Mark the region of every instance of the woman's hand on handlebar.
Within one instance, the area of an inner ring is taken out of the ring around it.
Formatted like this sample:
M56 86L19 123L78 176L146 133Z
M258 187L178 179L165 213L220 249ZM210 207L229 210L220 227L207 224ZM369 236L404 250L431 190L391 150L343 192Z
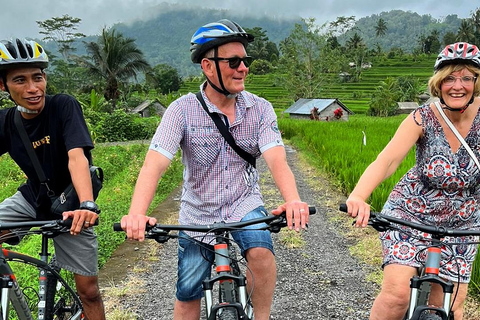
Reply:
M356 227L366 227L370 216L370 205L365 202L362 198L353 196L351 195L346 202L348 213L348 215L354 218L357 217L355 224Z
M145 238L145 228L147 223L152 226L156 224L157 220L155 218L144 215L138 214L129 214L122 217L121 221L121 225L122 229L126 232L126 237L130 240L134 240L143 241Z
M290 230L294 227L297 232L300 231L300 226L303 230L307 228L309 220L309 208L307 203L300 201L291 201L283 204L277 207L277 209L272 210L272 214L277 215L281 214L282 212L286 212L287 225Z

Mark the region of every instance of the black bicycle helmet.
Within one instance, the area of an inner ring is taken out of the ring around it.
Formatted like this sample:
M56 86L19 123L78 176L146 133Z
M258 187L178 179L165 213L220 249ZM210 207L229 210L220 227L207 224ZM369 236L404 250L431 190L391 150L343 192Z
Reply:
M205 53L211 49L230 42L241 42L245 47L254 40L254 36L245 32L245 31L241 26L236 23L226 19L222 19L217 22L207 24L199 28L192 37L190 50L191 52L191 60L195 63L200 63Z
M42 69L48 67L48 57L45 51L40 44L32 40L24 40L16 39L12 41L0 41L0 71L15 68L21 66L34 67L38 67Z
M472 44L464 42L460 42L448 45L442 50L438 56L434 66L434 71L436 72L445 66L450 64L462 62L471 64L480 69L480 53L478 47Z

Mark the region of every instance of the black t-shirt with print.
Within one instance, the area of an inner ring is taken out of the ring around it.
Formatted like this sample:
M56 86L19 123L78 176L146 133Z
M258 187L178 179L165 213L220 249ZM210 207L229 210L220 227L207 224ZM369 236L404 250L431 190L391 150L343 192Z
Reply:
M56 194L60 194L71 181L68 165L68 151L74 148L83 148L87 157L91 163L90 150L94 147L78 101L69 95L59 94L54 96L46 96L45 107L39 115L32 119L22 119L25 128L48 181L48 185ZM17 188L32 206L37 209L37 214L45 215L49 213L50 202L43 187L40 187L38 176L31 162L14 122L14 115L16 108L0 110L0 155L8 152L12 158L19 166L28 178L26 183Z

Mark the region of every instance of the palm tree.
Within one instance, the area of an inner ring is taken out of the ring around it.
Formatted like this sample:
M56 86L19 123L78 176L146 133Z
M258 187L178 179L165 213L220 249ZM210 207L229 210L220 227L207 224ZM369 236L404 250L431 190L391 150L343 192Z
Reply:
M387 30L388 30L386 23L384 19L380 18L378 21L376 27L375 25L376 37L380 37L385 35Z
M125 38L122 34L118 33L113 29L109 30L104 28L97 42L93 42L85 43L86 49L89 56L87 59L81 59L93 76L98 76L106 81L104 92L104 96L106 100L112 101L112 110L116 109L116 101L120 95L119 86L132 78L136 78L138 72L147 72L152 69L141 52L134 43L134 39L129 38Z
M474 43L478 45L480 44L480 8L477 8L476 11L472 12L471 19L471 23L473 27L474 31L475 40Z
M472 42L474 41L474 37L475 37L473 24L471 23L470 19L463 19L459 28L456 41Z

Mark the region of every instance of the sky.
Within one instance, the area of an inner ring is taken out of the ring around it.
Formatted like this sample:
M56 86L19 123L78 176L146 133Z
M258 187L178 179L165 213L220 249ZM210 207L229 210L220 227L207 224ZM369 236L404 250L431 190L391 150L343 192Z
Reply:
M468 18L480 5L477 1L467 0L337 0L211 0L207 1L191 0L45 0L41 1L23 0L0 0L4 4L0 13L1 28L0 29L0 40L16 38L42 38L36 21L41 21L55 17L60 17L66 14L82 20L77 31L89 35L100 34L103 27L110 27L116 23L126 23L139 19L144 19L151 16L152 8L164 2L172 4L180 4L188 6L201 4L213 8L238 10L239 13L249 13L266 14L278 17L299 16L305 18L314 17L318 24L334 21L341 16L354 16L358 19L375 14L396 9L415 12L421 15L429 14L434 18L441 18L451 14L457 14L459 18Z

